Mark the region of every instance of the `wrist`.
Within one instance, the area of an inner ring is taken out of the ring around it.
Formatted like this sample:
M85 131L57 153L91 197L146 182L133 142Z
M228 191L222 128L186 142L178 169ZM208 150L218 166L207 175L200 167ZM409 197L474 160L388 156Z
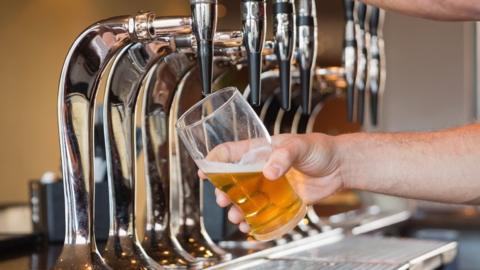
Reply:
M351 188L358 188L355 184L354 167L353 169L352 158L357 152L355 149L355 134L345 134L332 137L333 138L334 152L334 158L336 161L338 168L339 176L343 188L353 189Z

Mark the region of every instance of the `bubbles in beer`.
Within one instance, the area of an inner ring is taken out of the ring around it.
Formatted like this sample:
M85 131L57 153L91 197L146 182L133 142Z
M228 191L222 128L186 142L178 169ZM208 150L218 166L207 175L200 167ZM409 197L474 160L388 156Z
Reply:
M237 163L225 163L202 160L197 162L213 184L218 188L227 194L231 201L240 208L251 228L251 232L255 237L273 232L281 228L295 217L304 206L301 200L294 191L285 175L274 181L269 180L264 177L262 172L266 158L261 162L254 163L251 161L262 156L266 151L264 149L260 151L250 152L246 159L242 157L241 162Z

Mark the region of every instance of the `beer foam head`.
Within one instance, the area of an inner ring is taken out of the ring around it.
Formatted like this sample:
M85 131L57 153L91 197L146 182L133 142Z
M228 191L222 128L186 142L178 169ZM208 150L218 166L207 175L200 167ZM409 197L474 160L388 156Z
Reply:
M212 173L242 173L261 172L266 162L260 162L252 164L227 163L209 161L204 159L202 160L197 160L195 161L197 165L201 170L207 174Z

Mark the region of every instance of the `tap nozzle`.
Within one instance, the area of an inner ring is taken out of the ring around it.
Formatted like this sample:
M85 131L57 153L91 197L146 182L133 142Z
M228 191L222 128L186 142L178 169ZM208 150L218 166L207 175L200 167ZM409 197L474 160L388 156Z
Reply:
M314 0L300 0L297 6L298 10L297 15L297 61L299 65L301 85L302 103L302 110L304 114L310 114L311 110L311 96L312 88L313 70L315 67L317 52L317 29L316 6Z
M260 105L260 94L261 90L260 77L262 69L262 61L261 57L263 46L265 39L266 17L266 0L242 0L242 19L244 38L244 44L246 51L249 71L250 101L252 105L256 106Z
M343 56L343 64L345 71L345 78L347 85L347 113L348 121L352 122L354 117L354 93L356 73L357 49L357 45L355 37L354 12L355 0L344 0L345 14L345 20L346 20L344 41Z
M383 15L382 10L377 7L372 6L371 9L369 21L370 47L369 45L369 66L368 70L369 78L370 102L370 106L371 122L374 127L378 124L378 112L379 94L381 91L382 83L382 70L383 66L382 63L383 57L382 53L381 40L382 39L381 34L383 21L382 17Z
M356 9L356 18L355 22L356 26L356 36L358 51L357 71L356 77L355 88L357 92L357 115L356 119L359 124L363 125L364 121L365 107L365 93L367 77L366 75L367 69L367 57L366 38L365 25L367 5L363 2L359 2Z
M211 92L212 72L213 66L213 38L216 30L217 18L217 0L190 0L192 16L192 25L198 48L198 61L201 75L203 94L206 95Z
M274 0L273 4L274 24L274 37L275 41L274 50L276 56L279 63L281 96L281 105L283 109L288 110L290 109L291 99L291 69L290 69L295 43L294 11L294 5L292 0Z

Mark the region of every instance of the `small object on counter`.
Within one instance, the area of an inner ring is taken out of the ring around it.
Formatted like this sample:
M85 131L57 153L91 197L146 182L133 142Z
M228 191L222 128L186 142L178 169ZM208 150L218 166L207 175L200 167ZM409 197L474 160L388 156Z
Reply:
M65 235L65 217L64 198L63 181L58 179L51 181L54 174L47 174L46 179L31 181L29 185L30 195L30 201L32 212L31 220L33 227L33 233L41 235L45 237L48 242L63 242ZM96 240L106 240L108 235L109 222L108 215L109 211L108 200L108 193L107 182L96 183L95 202L95 217L98 222L95 222Z

